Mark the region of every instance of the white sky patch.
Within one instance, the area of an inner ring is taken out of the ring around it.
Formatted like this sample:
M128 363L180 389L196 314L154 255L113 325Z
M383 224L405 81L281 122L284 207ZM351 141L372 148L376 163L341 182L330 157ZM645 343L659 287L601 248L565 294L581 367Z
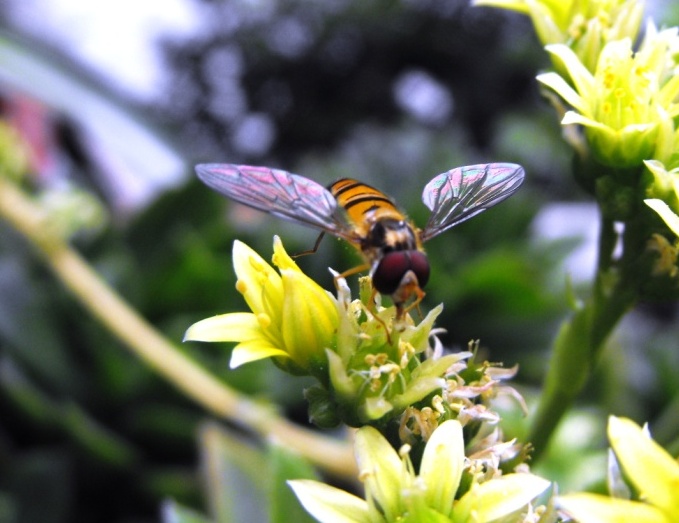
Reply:
M571 252L564 262L565 268L572 280L576 283L591 281L596 269L597 255L598 229L595 225L599 223L599 214L595 203L553 203L543 207L533 221L533 232L538 239L555 240L570 238L581 238L581 244Z
M8 0L7 12L14 23L30 34L55 44L97 72L116 82L125 90L142 99L152 98L162 85L162 64L155 43L159 36L180 36L194 32L200 24L200 17L191 2L182 0Z
M432 124L439 124L446 121L453 108L453 99L451 94L444 86L428 73L422 70L410 70L401 74L395 82L393 89L397 104L403 109L422 122Z

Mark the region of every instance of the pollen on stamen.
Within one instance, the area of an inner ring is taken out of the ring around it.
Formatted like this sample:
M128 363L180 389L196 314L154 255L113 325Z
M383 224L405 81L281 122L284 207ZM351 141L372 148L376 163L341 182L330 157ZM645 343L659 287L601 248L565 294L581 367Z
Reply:
M235 286L236 290L240 293L244 295L247 291L247 284L242 280L237 280Z

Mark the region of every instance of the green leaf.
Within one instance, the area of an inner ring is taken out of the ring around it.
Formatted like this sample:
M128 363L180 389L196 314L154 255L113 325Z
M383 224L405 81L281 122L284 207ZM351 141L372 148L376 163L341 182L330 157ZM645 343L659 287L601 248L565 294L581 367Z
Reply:
M311 523L315 521L303 508L291 489L286 482L290 479L318 479L317 474L307 461L299 456L288 451L280 445L273 444L269 445L269 465L267 469L271 474L268 479L270 487L269 495L270 523L286 523L292 521L302 523L307 522Z
M203 467L210 511L215 521L233 523L246 523L269 520L266 504L261 501L265 498L268 481L268 471L266 458L260 451L217 424L212 422L204 425L200 431Z

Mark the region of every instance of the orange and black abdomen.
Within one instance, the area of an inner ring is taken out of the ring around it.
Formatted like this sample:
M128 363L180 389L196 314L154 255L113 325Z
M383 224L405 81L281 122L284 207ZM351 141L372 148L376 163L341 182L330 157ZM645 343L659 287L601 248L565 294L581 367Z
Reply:
M392 218L398 220L404 220L405 216L384 193L360 181L346 178L336 181L328 187L330 191L337 201L339 206L343 208L353 224L365 234L374 220L384 218Z

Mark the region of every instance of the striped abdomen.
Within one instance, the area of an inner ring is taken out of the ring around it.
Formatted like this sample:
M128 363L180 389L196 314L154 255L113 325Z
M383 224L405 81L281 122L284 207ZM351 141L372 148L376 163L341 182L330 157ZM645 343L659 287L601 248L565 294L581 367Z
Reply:
M367 235L372 224L377 220L384 218L390 218L396 220L406 220L405 216L396 207L389 197L380 191L362 182L346 178L336 181L328 187L330 191L337 201L339 206L343 208L361 236Z

